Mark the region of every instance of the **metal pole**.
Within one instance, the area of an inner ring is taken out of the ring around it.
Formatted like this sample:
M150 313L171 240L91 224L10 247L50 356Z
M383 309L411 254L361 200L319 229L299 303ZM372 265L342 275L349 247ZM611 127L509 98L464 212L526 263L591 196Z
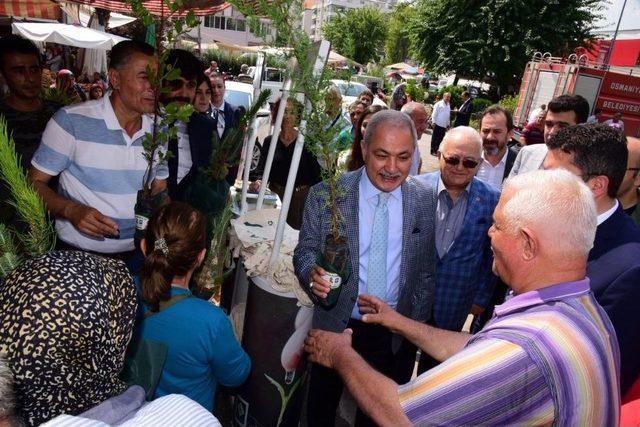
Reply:
M304 143L304 137L306 130L306 120L302 120L300 125L299 132L295 147L286 185L275 236L271 256L269 260L269 270L271 270L279 258L279 254L283 239L284 230L291 199L295 185L295 180L297 173ZM318 51L312 74L316 77L320 75L326 63L329 54L330 44L327 40L323 40L318 43ZM305 104L305 108L311 108L310 102L306 99Z
M284 84L274 127L272 134L271 142L266 160L265 167L262 176L262 180L257 201L256 208L258 210L262 208L265 192L266 194L267 182L269 177L278 140L284 115L291 85L290 79L287 79Z
M248 209L247 196L252 157L256 139L257 139L257 119L254 117L250 125L250 130L249 137L246 141L244 161L243 165L244 169L242 185L241 202L241 215L245 215ZM257 102L257 100L261 90L262 79L265 55L261 52L259 52L257 58L253 84L254 91L253 94L253 102Z
M626 6L627 0L624 0L623 4L618 21L616 27L613 37L611 41L610 46L605 59L604 63L607 67L608 68L609 66L614 47L617 37L622 18L623 18L623 14Z

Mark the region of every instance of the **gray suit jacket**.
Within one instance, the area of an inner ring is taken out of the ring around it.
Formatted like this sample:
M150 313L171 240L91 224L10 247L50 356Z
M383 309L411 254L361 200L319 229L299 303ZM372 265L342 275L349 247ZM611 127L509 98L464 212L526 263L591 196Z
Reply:
M546 144L537 144L523 147L519 152L512 167L509 177L524 173L529 171L542 169L543 162L546 156L548 150Z
M400 270L398 312L410 318L424 322L430 318L434 296L435 284L435 189L428 187L409 176L402 186L403 222L402 250ZM330 311L318 306L314 311L313 327L331 331L340 332L345 329L358 296L359 272L359 223L358 219L359 189L359 181L364 168L343 175L340 180L345 193L338 201L339 208L344 218L342 234L348 241L351 275L343 285L338 302ZM304 291L310 294L309 285L310 272L316 264L317 253L323 250L326 238L330 230L329 209L324 200L327 188L324 182L312 187L307 198L298 244L295 250L293 260L295 272Z

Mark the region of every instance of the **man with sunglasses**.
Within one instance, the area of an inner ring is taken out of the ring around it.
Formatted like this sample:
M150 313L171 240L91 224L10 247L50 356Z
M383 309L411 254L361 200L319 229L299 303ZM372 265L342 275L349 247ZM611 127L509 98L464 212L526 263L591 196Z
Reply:
M582 178L593 194L598 215L595 239L588 258L587 273L594 296L607 313L616 331L621 355L621 390L623 395L640 375L640 322L638 322L636 302L640 300L640 231L631 218L624 213L622 206L616 198L621 183L626 173L628 154L625 136L615 129L602 124L573 126L559 131L546 142L549 150L544 161L544 169L563 168Z
M436 287L432 319L429 323L439 328L454 331L461 331L469 313L480 314L488 304L497 278L492 272L493 257L487 232L492 223L491 217L500 195L499 191L474 176L481 160L482 140L478 132L469 127L459 126L449 131L445 136L438 152L440 171L416 177L432 188L437 188L436 207ZM437 361L426 354L422 354L418 369L419 374L437 365Z

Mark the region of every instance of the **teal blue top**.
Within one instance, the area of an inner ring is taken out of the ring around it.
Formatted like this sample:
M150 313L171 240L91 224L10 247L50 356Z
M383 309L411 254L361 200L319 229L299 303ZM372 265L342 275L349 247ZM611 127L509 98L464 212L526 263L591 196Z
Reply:
M136 338L163 342L168 348L167 357L156 392L155 398L175 393L185 395L213 413L215 392L218 384L230 387L240 386L247 378L251 368L251 361L234 336L230 321L222 310L209 302L195 297L184 299L162 311L145 319L136 325ZM171 290L171 296L182 294L192 294L189 290L173 286ZM141 302L143 313L148 312L148 307Z

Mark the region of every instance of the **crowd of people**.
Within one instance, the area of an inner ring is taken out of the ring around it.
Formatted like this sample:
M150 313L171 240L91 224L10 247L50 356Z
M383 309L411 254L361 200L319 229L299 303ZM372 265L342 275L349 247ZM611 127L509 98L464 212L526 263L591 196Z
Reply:
M373 104L374 93L366 89L344 114L340 92L332 86L325 94L325 114L341 151L338 208L342 216L341 231L349 250L350 273L342 279L338 302L330 309L320 303L333 288L318 260L333 223L320 161L304 147L287 222L301 232L292 262L300 285L314 303L313 327L304 344L311 361L306 412L308 426L334 425L342 389L346 387L358 403L355 425L455 425L510 424L618 425L622 402L640 398L640 328L633 315L633 301L640 296L640 230L636 222L640 168L640 140L625 137L620 116L601 124L589 117L589 103L578 95L560 95L532 113L519 144L513 144L514 124L511 112L496 104L481 111L478 131L469 126L473 103L465 91L453 122L448 92L432 107L410 100L388 108ZM233 388L246 382L252 365L222 309L191 294L191 278L207 256L207 218L186 201L211 161L212 149L239 126L242 109L225 101L225 78L213 61L207 69L190 51L171 49L165 61L180 71L158 94L162 105L194 106L189 120L177 120L166 150L172 154L166 163L154 157L150 170L143 154L145 135L154 131L151 115L157 112L156 92L146 73L158 63L155 50L145 43L124 40L111 50L107 82L97 76L88 98L66 106L42 99L42 58L34 44L15 35L0 39L0 70L9 90L0 107L28 178L56 223L56 250L24 262L0 283L0 423L38 425L51 420L72 425L77 416L105 423L158 422L168 406L184 425L215 425L215 397L220 385ZM277 142L268 136L250 190L257 191L263 183L282 197L298 136L303 105L289 98ZM154 195L167 195L151 217L139 246L134 245L135 203L147 175ZM150 354L162 363L144 390L130 384L131 363ZM418 141L431 125L431 154L437 158L437 170L423 174ZM61 68L56 85L70 96L81 96L72 74ZM221 193L225 198L238 173L230 164ZM276 143L272 171L265 177L267 150ZM13 211L3 205L2 222L15 223ZM273 120L280 101L271 105ZM113 407L127 407L116 416Z

